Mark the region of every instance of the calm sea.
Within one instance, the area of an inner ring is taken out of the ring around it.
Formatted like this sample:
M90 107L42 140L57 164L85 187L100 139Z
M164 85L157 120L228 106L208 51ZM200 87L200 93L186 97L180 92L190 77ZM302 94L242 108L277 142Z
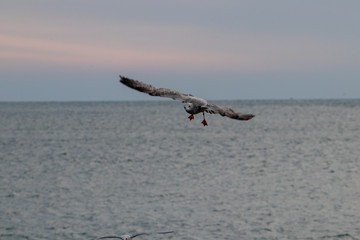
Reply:
M0 240L45 239L80 239L89 240L103 236L130 233L174 230L173 234L150 236L140 236L135 239L213 240L218 239L236 240L241 239L360 239L360 100L281 100L277 101L231 101L217 102L245 113L253 113L257 117L247 122L238 121L215 115L207 115L208 127L201 126L202 115L195 116L195 120L190 121L181 104L173 101L147 102L24 103L0 103Z

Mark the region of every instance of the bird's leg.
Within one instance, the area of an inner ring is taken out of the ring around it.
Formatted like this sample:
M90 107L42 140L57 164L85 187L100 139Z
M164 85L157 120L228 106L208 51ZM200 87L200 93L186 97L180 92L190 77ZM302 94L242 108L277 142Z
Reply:
M194 115L192 114L188 117L190 121L194 119Z
M208 125L205 119L205 114L203 111L203 119L202 123L205 127L206 126Z

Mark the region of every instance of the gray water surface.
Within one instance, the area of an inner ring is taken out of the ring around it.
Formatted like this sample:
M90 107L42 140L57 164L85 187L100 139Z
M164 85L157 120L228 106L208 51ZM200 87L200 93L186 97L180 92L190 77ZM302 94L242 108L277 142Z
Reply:
M0 240L25 239L92 239L103 236L130 233L175 230L175 234L159 235L155 239L201 240L219 239L360 239L360 100L284 100L280 101L226 101L217 103L229 106L244 113L252 113L257 116L250 121L244 122L207 114L208 127L201 124L202 116L197 114L194 121L189 121L181 104L169 101L153 102L43 103L0 103ZM154 239L153 236L140 236L136 239Z

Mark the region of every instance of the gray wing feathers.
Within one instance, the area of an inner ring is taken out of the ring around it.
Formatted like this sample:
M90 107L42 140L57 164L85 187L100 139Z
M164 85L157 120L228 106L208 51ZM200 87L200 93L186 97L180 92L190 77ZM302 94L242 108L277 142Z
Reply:
M219 106L215 104L208 104L207 107L207 111L210 113L216 113L222 115L220 116L225 116L233 119L240 120L249 120L253 118L255 116L252 114L244 114L235 112L233 109L227 107L221 106Z
M152 96L167 97L171 98L175 100L184 100L193 95L188 94L184 94L170 89L164 88L156 88L149 84L148 84L122 76L120 74L120 82L129 87L133 89L137 90L141 92L146 93Z

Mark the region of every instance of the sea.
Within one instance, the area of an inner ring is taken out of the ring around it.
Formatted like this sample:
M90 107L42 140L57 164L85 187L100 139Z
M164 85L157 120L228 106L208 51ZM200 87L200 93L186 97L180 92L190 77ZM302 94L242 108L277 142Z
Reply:
M181 103L173 101L67 102L0 102L0 240L62 240L69 239L90 240L106 236L115 236L145 232L154 234L139 236L135 239L217 240L260 239L348 240L360 239L360 99L328 100L278 100L214 101L213 103L230 107L239 112L256 114L255 118L248 121L239 121L217 115L205 115L209 126L202 126L202 114L197 114L191 122ZM159 231L175 231L169 234L155 234Z

